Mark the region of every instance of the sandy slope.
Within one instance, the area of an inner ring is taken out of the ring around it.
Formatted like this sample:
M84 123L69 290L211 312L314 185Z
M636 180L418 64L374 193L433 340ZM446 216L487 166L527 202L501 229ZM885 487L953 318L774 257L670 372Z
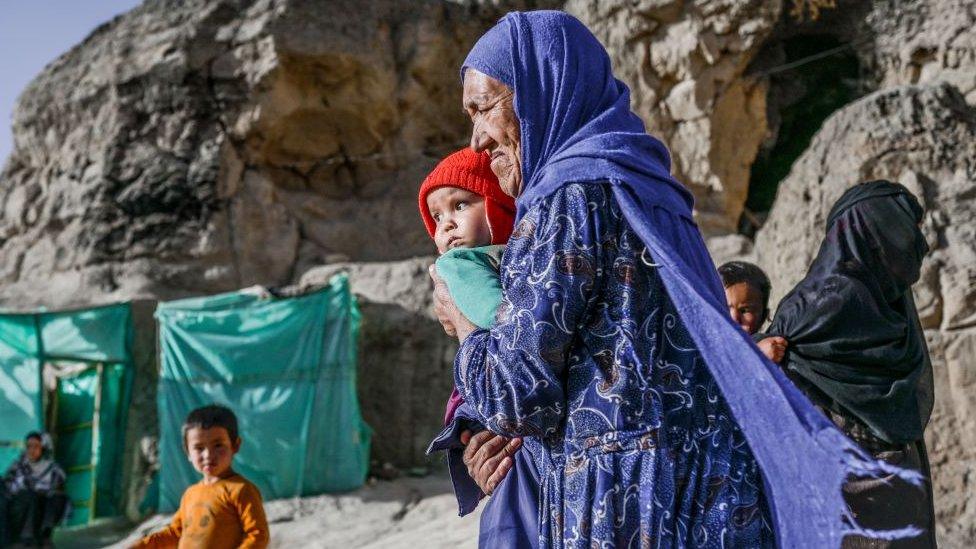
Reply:
M351 493L267 502L265 506L271 529L272 547L333 548L341 549L364 548L451 549L476 547L479 511L462 519L457 516L457 507L446 473L423 478L406 478L388 482L381 481ZM139 525L126 539L110 547L123 548L143 535L167 523L168 516L155 516Z

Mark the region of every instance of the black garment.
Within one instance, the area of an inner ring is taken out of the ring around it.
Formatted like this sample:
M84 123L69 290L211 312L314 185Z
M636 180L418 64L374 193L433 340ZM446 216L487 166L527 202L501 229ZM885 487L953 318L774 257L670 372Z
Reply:
M43 493L31 491L23 491L18 493L6 495L6 525L7 543L41 544L50 540L54 527L60 523L64 516L67 506L67 498L64 494L59 492Z
M817 404L863 423L881 440L895 444L913 443L921 439L932 408L932 374L928 351L911 292L911 285L919 279L921 261L929 249L918 226L924 213L917 201L902 185L881 180L854 186L841 197L829 214L826 237L805 278L781 302L767 334L785 337L790 344L782 364L790 376Z
M931 481L927 479L921 489L893 475L888 475L880 478L851 479L843 485L844 496L852 515L860 527L878 530L889 530L912 524L923 529L923 533L917 537L895 540L882 540L852 535L844 538L840 549L933 549L937 546L935 538L935 516ZM867 427L853 419L834 413L827 412L838 427L876 458L897 466L917 470L930 480L930 469L924 439L912 443L898 444L888 443L874 436Z

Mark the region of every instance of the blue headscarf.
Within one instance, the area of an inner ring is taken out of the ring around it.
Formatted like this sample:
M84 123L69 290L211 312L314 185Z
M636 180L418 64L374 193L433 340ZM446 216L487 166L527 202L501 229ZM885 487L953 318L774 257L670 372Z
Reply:
M692 198L688 190L671 178L669 154L661 142L647 134L641 120L630 110L629 88L614 77L606 50L580 21L567 14L555 11L511 12L477 42L465 61L461 71L471 68L499 80L514 90L514 107L520 124L523 190L516 202L519 218L538 201L568 183L609 181L626 220L645 243L671 297L727 402L761 468L778 543L782 547L839 547L843 535L856 534L885 539L917 534L919 529L908 526L899 530L880 532L858 528L843 500L841 486L849 475L865 477L895 474L918 485L921 475L874 460L844 435L763 355L727 314L721 282L692 217Z

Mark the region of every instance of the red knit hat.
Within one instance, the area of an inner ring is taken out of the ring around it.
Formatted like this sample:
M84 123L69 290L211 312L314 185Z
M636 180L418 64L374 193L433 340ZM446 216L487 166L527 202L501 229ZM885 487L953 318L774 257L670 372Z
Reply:
M464 148L444 158L425 179L420 187L418 203L421 215L430 236L434 239L436 223L430 213L426 200L429 193L440 187L455 187L467 190L485 198L485 208L493 244L506 244L513 230L516 209L514 199L502 191L496 177L490 169L490 155L486 152L476 153L469 148Z

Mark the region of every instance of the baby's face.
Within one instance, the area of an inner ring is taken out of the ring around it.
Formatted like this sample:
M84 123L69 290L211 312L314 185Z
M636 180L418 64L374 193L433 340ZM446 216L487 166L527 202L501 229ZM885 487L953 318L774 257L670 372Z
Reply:
M484 197L470 191L456 187L439 187L427 195L427 205L430 213L436 224L434 239L439 253L443 253L454 248L470 248L491 245L491 235L486 213Z

